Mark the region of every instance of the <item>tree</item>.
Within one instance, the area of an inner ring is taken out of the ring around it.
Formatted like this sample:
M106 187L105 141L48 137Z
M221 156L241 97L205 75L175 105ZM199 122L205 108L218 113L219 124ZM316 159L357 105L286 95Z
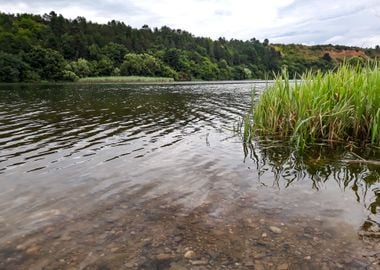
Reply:
M26 53L23 57L24 61L29 64L30 67L38 74L41 79L46 80L52 80L57 81L62 79L63 72L65 65L65 61L63 57L60 53L56 51L51 49L47 49L40 47L34 47L30 52Z
M322 58L324 60L328 62L331 62L332 60L332 58L329 53L325 53Z
M171 67L177 71L181 71L185 72L189 71L189 61L186 56L184 51L182 51L178 49L173 48L166 51L165 52L163 56L163 61Z
M151 55L146 53L142 54L128 53L130 54L125 55L124 60L120 68L121 75L125 75L129 76L131 75L146 76L161 76L175 78L177 77L177 73L170 67L164 63L160 60Z
M81 76L107 76L113 74L153 76L167 76L179 79L201 79L205 80L228 79L264 78L269 74L279 72L282 66L287 66L291 74L299 74L311 69L324 71L332 69L340 62L325 53L331 50L359 50L371 58L375 58L379 56L380 47L365 49L343 46L324 45L310 46L295 44L284 45L278 44L271 44L267 38L262 43L257 39L253 38L248 41L221 38L217 40L203 37L195 37L191 33L178 29L172 29L166 26L151 29L147 24L139 29L129 26L122 22L113 20L106 24L100 24L89 21L82 17L71 20L52 12L43 16L26 14L5 14L0 12L0 52L7 53L6 57L2 54L4 66L2 70L8 69L7 80L57 80L74 78L73 73Z
M86 59L80 58L76 61L73 61L68 65L66 69L73 72L75 74L79 77L81 77L81 78L89 76L91 73L91 69L90 64Z
M21 58L15 55L0 52L0 82L19 82L28 79L28 73L30 69L30 67L24 62L23 62Z
M123 61L124 57L127 52L128 51L126 47L120 44L119 44L111 42L106 45L106 46L102 48L101 52L110 59L117 65L120 65Z
M114 66L112 60L111 60L107 57L103 56L100 60L96 62L95 60L94 64L95 68L94 73L95 76L109 76L113 73L114 69Z
M121 74L124 75L128 76L129 75L141 75L143 72L143 65L141 56L137 54L133 53L130 53L126 55L125 54L124 61L121 66L120 69Z

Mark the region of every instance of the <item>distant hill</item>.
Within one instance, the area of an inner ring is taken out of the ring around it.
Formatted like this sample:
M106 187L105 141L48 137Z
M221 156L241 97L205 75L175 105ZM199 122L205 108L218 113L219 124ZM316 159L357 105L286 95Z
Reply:
M221 38L217 40L201 37L197 37L186 31L167 27L153 28L146 25L139 29L133 28L122 22L112 20L106 24L93 23L82 17L71 20L65 18L61 15L52 12L44 15L20 14L15 15L0 13L0 82L77 80L82 77L111 76L131 76L170 77L176 80L233 80L270 78L286 66L291 74L297 75L307 70L330 70L345 59L358 62L371 58L380 57L380 47L366 49L354 47L326 45L309 46L289 44L270 44L269 40L260 41L254 38L248 41Z
M347 46L337 45L317 45L311 46L292 44L284 45L286 44L274 44L271 46L280 52L282 56L291 55L301 57L307 59L317 59L323 57L327 53L331 56L333 60L339 61L346 58L359 57L364 59L371 58L380 57L380 48L378 47L374 49L368 48L351 47Z

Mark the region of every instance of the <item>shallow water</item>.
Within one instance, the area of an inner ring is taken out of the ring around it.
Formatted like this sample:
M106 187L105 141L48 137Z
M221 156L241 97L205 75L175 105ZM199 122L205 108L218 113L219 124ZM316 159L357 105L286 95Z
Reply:
M380 257L379 233L380 213L380 167L373 164L350 162L360 157L370 160L378 160L379 154L376 149L341 148L317 145L301 156L283 142L259 140L246 147L232 131L233 126L250 107L251 90L254 86L259 92L265 89L266 83L251 84L163 85L1 85L0 91L0 269L7 269L289 269L378 269Z

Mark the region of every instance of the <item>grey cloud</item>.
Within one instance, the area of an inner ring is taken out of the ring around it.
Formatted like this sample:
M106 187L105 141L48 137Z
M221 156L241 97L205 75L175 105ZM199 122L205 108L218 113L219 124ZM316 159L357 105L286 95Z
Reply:
M11 3L15 6L21 5L25 5L29 7L30 12L42 14L50 11L54 11L60 14L62 9L73 8L77 8L86 11L92 11L99 16L107 18L110 20L117 18L124 18L127 20L132 17L142 14L149 14L149 11L141 9L130 0L123 1L111 0L105 1L95 0L89 1L91 0L76 1L76 2L65 0L57 0L53 1L45 0L39 0L31 2L27 1L16 0ZM0 0L0 10L2 10L2 6L9 5L9 1L5 0ZM81 16L81 14L73 14L73 16Z
M253 37L261 39L268 38L273 42L296 43L328 43L332 41L348 45L373 46L380 42L380 1L376 0L349 1L345 0L296 0L291 4L276 11L278 15L275 22L269 22L265 25L259 25L254 32L243 22L234 28L230 25L217 24L206 32L199 28L211 21L219 22L224 16L239 22L240 16L223 7L223 3L218 0L193 0L195 4L200 2L211 4L212 8L209 19L197 18L197 14L194 14L194 21L206 20L204 23L196 24L188 21L186 26L182 18L168 18L154 10L156 5L160 6L160 1L154 2L150 5L143 5L136 0L85 0L81 1L55 0L37 0L33 1L19 0L0 0L0 10L7 12L4 8L12 8L12 12L17 12L17 8L23 8L28 12L42 14L53 10L58 13L67 12L63 15L72 17L83 16L90 20L103 22L114 19L123 21L135 27L141 27L144 23L152 26L173 25L178 28L210 36L216 38L217 34L231 38L249 39ZM84 15L91 14L92 18ZM66 14L72 12L76 14ZM292 23L288 23L291 18Z
M319 1L313 0L309 1L305 0L296 0L294 3L278 11L280 18L291 18L298 15L299 20L297 23L278 28L272 28L269 37L275 42L300 43L313 44L311 43L325 44L331 42L365 47L374 46L374 39L380 41L380 34L379 30L380 18L376 17L374 12L380 5L377 1L366 0L359 3L352 1L344 1L338 0L333 2L325 0Z

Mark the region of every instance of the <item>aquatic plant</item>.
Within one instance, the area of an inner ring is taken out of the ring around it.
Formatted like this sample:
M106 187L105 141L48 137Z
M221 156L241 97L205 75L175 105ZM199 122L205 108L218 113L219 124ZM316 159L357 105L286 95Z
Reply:
M274 82L261 95L258 101L253 104L252 109L242 121L242 134L245 141L251 141L254 135L287 140L302 149L309 144L317 142L326 142L330 143L343 142L375 145L380 147L380 70L377 63L369 63L364 66L354 66L344 63L335 70L325 73L320 72L314 73L310 72L303 74L301 80L291 82L289 74L285 69L275 78Z
M126 82L124 83L133 82L173 82L174 80L173 78L161 77L155 77L135 76L105 76L101 77L88 77L79 79L79 83L121 83Z

